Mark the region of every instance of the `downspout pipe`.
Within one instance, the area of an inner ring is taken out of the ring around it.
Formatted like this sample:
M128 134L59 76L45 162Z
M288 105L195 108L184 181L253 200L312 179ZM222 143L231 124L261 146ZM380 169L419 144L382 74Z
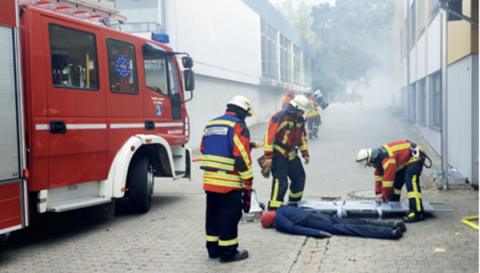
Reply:
M443 186L443 190L448 190L448 25L447 16L446 12L439 15L442 23L442 55L441 59L442 79L442 118L441 141L441 154L442 166Z

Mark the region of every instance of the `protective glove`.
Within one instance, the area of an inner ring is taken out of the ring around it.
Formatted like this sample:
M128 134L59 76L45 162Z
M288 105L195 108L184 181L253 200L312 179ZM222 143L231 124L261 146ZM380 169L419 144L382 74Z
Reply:
M261 173L264 178L269 178L270 174L270 167L264 165L265 160L264 155L263 155L256 160L261 168Z
M244 189L242 191L242 204L244 212L247 213L250 211L251 203L251 199L252 189L248 190Z

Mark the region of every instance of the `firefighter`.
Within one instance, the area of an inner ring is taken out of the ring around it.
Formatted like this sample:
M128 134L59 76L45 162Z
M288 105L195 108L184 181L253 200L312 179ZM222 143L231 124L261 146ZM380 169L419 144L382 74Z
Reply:
M329 106L329 102L328 104L323 98L323 95L319 88L318 88L314 94L314 97L319 105L321 106L322 110L324 110Z
M312 136L318 139L318 135L317 135L320 123L320 115L318 111L317 107L321 107L320 106L317 101L313 96L311 88L307 88L306 92L306 96L312 105L312 110L307 112L306 115L308 130L308 138L312 140Z
M287 93L282 102L282 108L283 110L287 108L290 102L294 97L294 93L292 89L289 89L288 88Z
M422 147L409 141L395 141L376 148L365 149L361 149L358 153L356 162L362 167L371 167L375 168L374 177L375 175L375 192L379 202L392 201L400 201L401 191L404 184L406 184L408 194L409 206L409 214L402 219L406 223L411 223L424 220L420 183L419 179L426 159L430 160Z
M250 140L249 131L245 123L245 118L256 114L248 99L242 96L235 96L227 105L225 114L208 122L204 130L200 150L203 154L200 168L204 170L204 189L206 193L206 246L210 258L219 258L222 263L242 260L248 258L248 250L238 250L238 224L242 215L242 190L251 190L253 181Z
M271 168L273 179L271 197L268 206L268 210L275 210L283 204L284 197L288 187L288 177L291 181L289 196L289 204L295 204L302 198L306 177L305 172L297 153L299 149L306 165L309 163L309 156L305 128L305 121L303 117L304 113L311 110L312 105L305 95L297 95L289 104L286 110L282 110L273 115L271 119L265 136L264 147L264 168Z

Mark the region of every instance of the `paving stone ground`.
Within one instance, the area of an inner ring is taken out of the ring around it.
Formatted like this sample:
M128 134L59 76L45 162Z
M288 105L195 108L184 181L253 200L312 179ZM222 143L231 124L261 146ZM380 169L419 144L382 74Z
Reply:
M319 139L310 141L311 164L304 166L308 176L303 200L319 200L323 197L340 198L344 200L352 200L348 193L356 191L366 192L373 191L373 169L359 169L354 162L358 149L378 146L394 140L408 139L423 146L433 161L433 169L424 169L421 180L424 201L445 203L439 208L452 209L452 213L434 213L426 221L407 225L408 230L400 240L385 240L340 236L334 236L329 239L318 239L281 233L273 229L263 229L259 222L239 223L240 248L249 250L250 257L246 260L222 265L217 259L208 259L205 247L204 221L205 213L205 195L202 189L202 172L198 169L199 163L194 163L192 181L157 179L150 212L140 215L118 212L113 216L109 215L107 206L99 208L43 216L35 220L31 227L13 234L7 242L0 243L0 272L281 272L479 272L479 242L478 231L462 223L462 217L479 215L479 194L468 186L460 186L444 191L429 183L432 179L432 171L440 169L441 159L411 124L383 109L366 104L331 104L322 114ZM266 203L270 195L271 181L260 176L258 165L254 165L255 180L254 185L260 201ZM263 136L267 123L262 123L250 128L252 139L263 142ZM262 150L254 150L252 154L254 161L262 154ZM399 221L401 216L396 216L385 220ZM446 252L434 252L441 248Z

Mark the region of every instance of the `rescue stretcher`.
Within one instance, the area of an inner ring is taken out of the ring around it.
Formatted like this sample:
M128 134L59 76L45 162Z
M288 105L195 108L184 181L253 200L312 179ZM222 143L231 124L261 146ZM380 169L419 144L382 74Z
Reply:
M346 218L350 215L359 214L378 215L378 220L381 220L385 216L390 216L396 214L407 214L409 211L409 206L408 202L388 202L380 203L376 201L299 201L296 206L311 212L334 214L339 218ZM448 212L452 212L452 209L438 209L432 206L435 205L444 205L444 202L422 202L425 213Z

